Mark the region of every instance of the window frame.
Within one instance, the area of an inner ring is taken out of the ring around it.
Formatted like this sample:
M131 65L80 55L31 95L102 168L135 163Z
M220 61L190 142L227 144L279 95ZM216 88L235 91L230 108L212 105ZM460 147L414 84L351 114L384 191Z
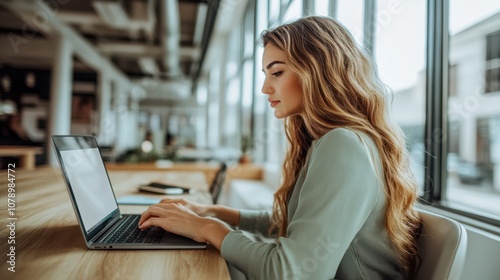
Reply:
M421 197L422 203L491 225L500 227L500 219L483 212L467 209L458 203L446 201L447 176L448 128L448 109L449 47L449 0L438 1L427 0L427 43L426 84L426 111L425 134L425 149L430 152L425 152L425 163L426 167L424 189L424 196ZM484 230L495 234L499 233L488 227L478 226Z

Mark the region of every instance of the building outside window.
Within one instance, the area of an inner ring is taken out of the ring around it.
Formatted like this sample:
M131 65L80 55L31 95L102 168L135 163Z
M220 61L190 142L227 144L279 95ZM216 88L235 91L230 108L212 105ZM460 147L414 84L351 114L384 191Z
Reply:
M449 27L449 63L454 68L449 70L450 82L456 83L449 88L454 91L449 93L448 108L448 131L447 184L444 199L459 209L500 220L500 90L498 86L500 63L500 5L499 1L478 0L473 3L465 0L451 0L450 4Z
M485 93L491 93L500 92L500 30L486 36L486 78Z

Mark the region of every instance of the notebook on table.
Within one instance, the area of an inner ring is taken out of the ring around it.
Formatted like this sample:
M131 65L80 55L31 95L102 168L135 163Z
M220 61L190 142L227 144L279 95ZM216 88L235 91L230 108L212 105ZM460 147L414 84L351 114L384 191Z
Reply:
M137 227L140 215L122 214L119 209L114 192L97 143L95 138L91 136L67 135L59 135L52 138L74 210L88 248L93 249L201 249L206 248L207 244L197 242L191 239L168 232L158 227L151 227L142 231Z

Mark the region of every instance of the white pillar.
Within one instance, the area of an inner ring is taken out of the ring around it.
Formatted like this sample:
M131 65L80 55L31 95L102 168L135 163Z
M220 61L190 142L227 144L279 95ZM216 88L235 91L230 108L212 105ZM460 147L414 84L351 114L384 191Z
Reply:
M115 83L113 95L114 102L113 103L113 110L115 114L116 126L115 124L116 130L115 149L119 153L120 153L127 149L127 141L126 137L131 137L123 133L126 131L128 110L127 101L127 95L124 86L119 83Z
M98 144L108 146L112 144L116 132L115 119L111 111L111 81L104 72L100 72L98 78L98 94L97 92L98 104L99 130L97 134Z
M118 84L116 86L116 92L114 93L115 103L113 106L116 113L116 123L117 128L115 145L115 149L118 153L128 149L137 148L138 144L138 137L137 132L139 108L138 101L133 100L130 96L130 89L126 86Z
M139 122L139 113L140 111L139 100L132 98L130 105L129 120L129 127L130 143L129 142L130 147L138 147L142 141L144 136L143 135L139 135L139 128L138 130ZM160 141L162 140L161 138Z
M208 114L207 115L208 94L208 90L207 79L203 77L199 82L196 92L197 95L198 113L194 115L196 116L196 122L195 126L196 130L195 138L196 148L206 148L207 145L206 142L207 137L206 136L207 126L205 125Z
M49 113L48 142L48 163L52 165L57 165L57 158L53 146L51 136L54 135L70 134L71 124L72 87L73 68L72 48L69 42L64 37L57 35L53 37L56 41L54 53L54 61L51 76L50 109Z

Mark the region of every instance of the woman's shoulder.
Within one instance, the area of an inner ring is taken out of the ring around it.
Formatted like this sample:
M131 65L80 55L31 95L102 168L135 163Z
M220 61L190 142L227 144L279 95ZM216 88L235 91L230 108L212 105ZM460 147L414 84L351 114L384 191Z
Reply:
M362 145L363 143L362 137L366 138L365 134L359 131L353 129L347 128L335 128L328 132L320 138L314 141L316 146L323 143L323 144L328 143L335 144L336 146L341 145Z
M323 154L327 155L331 153L338 155L347 155L351 158L371 158L378 156L378 150L376 145L372 138L367 134L361 131L349 128L335 128L313 142L313 154Z

